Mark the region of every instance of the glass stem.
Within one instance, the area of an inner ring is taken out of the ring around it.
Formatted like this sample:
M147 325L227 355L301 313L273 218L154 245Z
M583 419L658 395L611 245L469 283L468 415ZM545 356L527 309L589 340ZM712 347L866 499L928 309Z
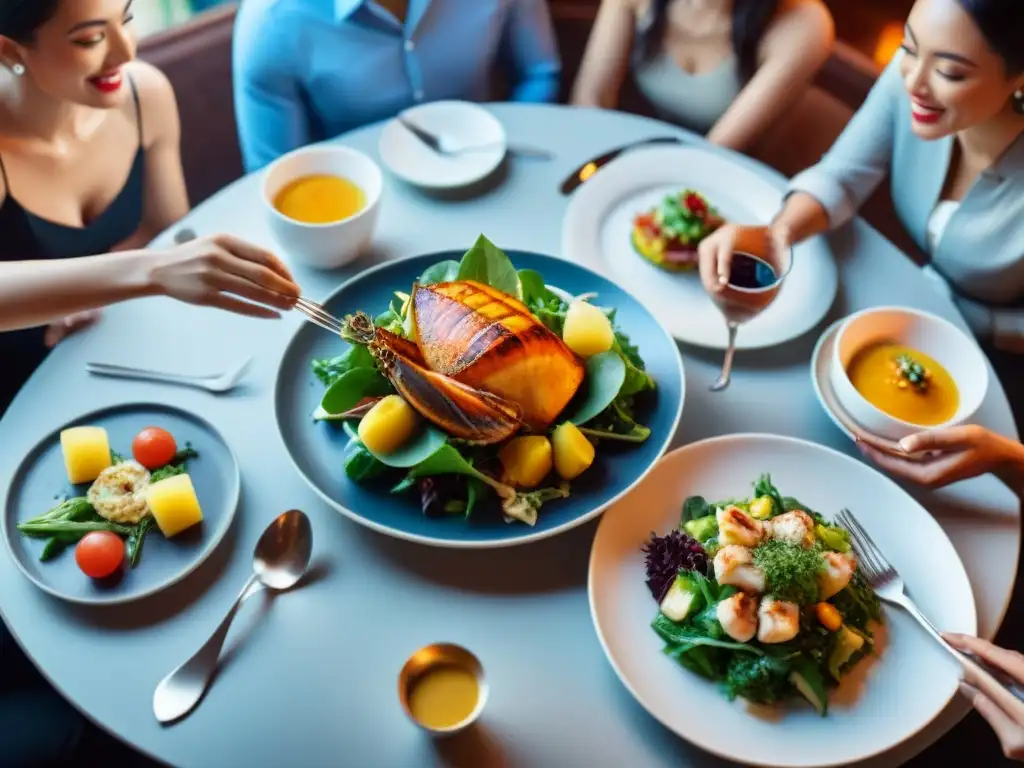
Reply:
M738 324L733 322L727 322L728 334L728 345L726 350L720 375L717 381L710 387L711 391L720 391L725 389L729 385L731 376L731 371L735 354L735 345L738 328Z

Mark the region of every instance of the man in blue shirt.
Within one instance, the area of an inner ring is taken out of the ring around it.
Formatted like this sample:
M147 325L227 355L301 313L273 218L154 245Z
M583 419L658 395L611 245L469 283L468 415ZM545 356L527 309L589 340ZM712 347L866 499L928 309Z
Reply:
M512 101L552 102L558 94L560 67L547 0L244 0L239 11L234 42L234 94L242 151L247 171L255 170L297 147L335 136L362 125L392 117L414 104L443 99L490 100L496 73L504 74Z

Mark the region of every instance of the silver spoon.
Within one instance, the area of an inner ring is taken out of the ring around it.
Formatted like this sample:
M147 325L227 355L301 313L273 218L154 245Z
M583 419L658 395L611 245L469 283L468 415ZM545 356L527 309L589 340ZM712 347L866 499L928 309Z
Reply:
M86 370L93 374L115 378L138 380L192 387L215 393L223 393L235 389L252 367L252 359L248 358L234 368L220 374L200 375L190 375L98 362L86 362Z
M210 638L191 658L163 679L156 688L153 700L153 710L158 721L165 724L178 720L191 712L204 696L216 669L221 651L234 617L244 601L265 588L277 591L289 589L298 583L308 568L312 551L312 529L308 517L300 510L291 510L277 517L267 528L256 545L253 562L254 573L244 587L229 612Z

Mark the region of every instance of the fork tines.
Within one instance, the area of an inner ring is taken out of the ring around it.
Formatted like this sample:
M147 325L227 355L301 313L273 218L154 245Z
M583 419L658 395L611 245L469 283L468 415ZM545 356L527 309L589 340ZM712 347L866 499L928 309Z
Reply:
M874 581L882 577L894 575L895 571L864 528L849 510L843 509L838 516L839 522L850 531L853 541L854 548L860 557L860 563L869 579Z
M323 306L304 297L300 297L295 304L295 309L305 314L310 321L319 326L333 333L340 334L342 327L342 322L325 310Z

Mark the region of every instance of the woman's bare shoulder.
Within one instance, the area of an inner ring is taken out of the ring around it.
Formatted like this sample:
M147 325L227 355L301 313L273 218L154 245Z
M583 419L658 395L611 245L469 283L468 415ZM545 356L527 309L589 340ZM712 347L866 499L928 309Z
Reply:
M806 53L831 52L835 37L835 28L832 14L822 0L781 0L777 14L766 32L762 45L762 55L769 55L803 49Z
M143 61L135 61L126 67L138 94L143 130L143 143L146 148L165 138L175 138L181 132L176 97L172 84L165 74L153 65Z

